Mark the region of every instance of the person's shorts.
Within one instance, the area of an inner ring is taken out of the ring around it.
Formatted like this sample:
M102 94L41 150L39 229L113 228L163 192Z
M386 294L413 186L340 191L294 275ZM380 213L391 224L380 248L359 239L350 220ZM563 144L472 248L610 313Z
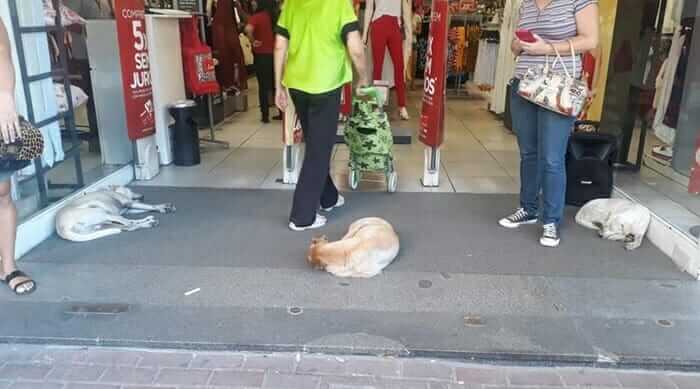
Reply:
M13 172L0 172L0 183L3 183L10 180L10 179L13 174Z

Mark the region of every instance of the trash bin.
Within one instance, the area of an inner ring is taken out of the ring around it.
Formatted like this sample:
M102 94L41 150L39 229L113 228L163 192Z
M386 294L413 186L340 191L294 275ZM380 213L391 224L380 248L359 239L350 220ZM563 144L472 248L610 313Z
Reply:
M168 107L169 111L176 123L172 126L173 140L174 140L173 151L174 164L177 166L189 166L198 165L201 161L199 135L197 125L193 117L197 104L191 100L183 100L172 103Z

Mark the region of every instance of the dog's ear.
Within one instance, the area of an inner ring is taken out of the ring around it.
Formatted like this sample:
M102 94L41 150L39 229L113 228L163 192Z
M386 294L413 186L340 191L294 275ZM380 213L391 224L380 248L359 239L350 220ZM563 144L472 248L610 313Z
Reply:
M327 237L324 235L320 235L322 236L316 236L312 238L312 245L316 245L315 244L327 242Z
M325 265L324 267L323 261L321 261L318 251L318 247L315 247L315 244L312 244L308 252L307 261L314 269L319 270L325 270Z

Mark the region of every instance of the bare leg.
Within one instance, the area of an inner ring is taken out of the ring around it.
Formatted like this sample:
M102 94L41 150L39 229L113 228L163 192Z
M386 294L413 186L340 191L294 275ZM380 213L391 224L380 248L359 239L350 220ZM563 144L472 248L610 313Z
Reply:
M17 212L11 197L10 181L0 182L0 256L1 262L0 279L5 279L5 277L17 269L15 259L15 245L17 226ZM11 283L10 288L14 290L14 286L29 280L25 277L16 277ZM33 284L29 283L22 286L17 292L21 293L33 288Z

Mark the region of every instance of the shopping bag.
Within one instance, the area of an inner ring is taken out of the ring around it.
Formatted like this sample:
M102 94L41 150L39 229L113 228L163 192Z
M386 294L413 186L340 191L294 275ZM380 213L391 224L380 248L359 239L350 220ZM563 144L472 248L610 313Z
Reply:
M300 120L297 114L291 97L287 90L287 98L288 104L283 116L282 124L283 130L283 142L285 146L289 146L302 143L303 141L303 131Z
M220 87L216 79L215 64L211 48L201 42L199 34L198 21L198 17L194 16L193 17L180 20L183 64L186 87L188 92L195 95L205 95L220 93Z

